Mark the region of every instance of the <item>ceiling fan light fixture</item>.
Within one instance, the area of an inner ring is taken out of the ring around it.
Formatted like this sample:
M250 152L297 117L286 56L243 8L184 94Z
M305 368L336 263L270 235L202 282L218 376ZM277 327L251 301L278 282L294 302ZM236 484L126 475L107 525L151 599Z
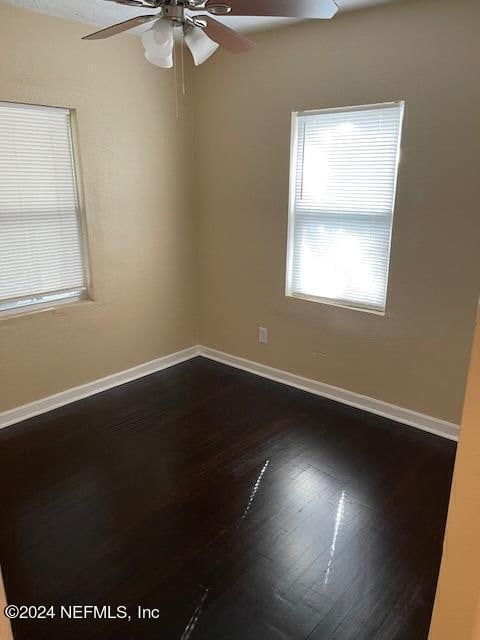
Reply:
M185 33L185 42L190 50L196 66L200 65L208 59L219 48L219 44L215 42L205 34L202 28L198 27L194 27Z
M174 43L174 31L173 24L170 20L161 18L156 21L150 29L143 33L141 37L143 45L145 49L145 55L148 61L159 66L165 66L162 64L158 64L151 60L163 60L168 61L172 58ZM170 65L164 68L169 68L173 65Z
M145 57L149 63L162 68L169 69L173 67L173 52L166 56L158 56L150 54L148 51L145 51Z
M331 19L339 9L335 0L107 0L122 5L159 9L158 13L137 16L85 36L82 40L99 40L109 38L149 23L153 25L149 30L143 33L142 40L148 62L164 68L173 67L174 27L178 27L177 32L183 27L183 33L196 65L202 64L214 53L219 46L233 54L241 54L253 49L257 44L249 38L228 26L215 17L231 14L233 16L285 17L303 19Z

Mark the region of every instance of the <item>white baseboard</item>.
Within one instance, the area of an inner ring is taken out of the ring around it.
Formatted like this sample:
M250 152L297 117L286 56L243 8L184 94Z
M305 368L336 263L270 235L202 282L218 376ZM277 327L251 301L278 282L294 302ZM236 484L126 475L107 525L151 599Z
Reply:
M7 411L0 414L0 429L4 428L60 407L170 367L200 355L207 358L305 391L343 403L415 428L435 434L451 440L457 440L459 431L458 425L380 401L372 398L274 368L236 356L202 346L195 346L183 350L85 384Z
M201 346L198 354L207 358L308 392L340 402L415 428L452 440L458 440L459 426L455 424L359 394L277 369L252 361L209 348Z
M199 354L199 348L196 346L158 358L154 360L82 385L4 412L0 414L0 429L7 427L27 419L115 387L146 376L193 358Z

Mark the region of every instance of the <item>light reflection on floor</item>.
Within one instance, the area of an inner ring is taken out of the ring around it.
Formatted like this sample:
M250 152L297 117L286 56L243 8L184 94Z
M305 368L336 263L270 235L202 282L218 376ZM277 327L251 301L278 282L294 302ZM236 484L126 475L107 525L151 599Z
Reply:
M195 610L186 626L184 631L181 637L181 640L188 640L191 636L197 624L202 612L204 604L208 596L209 588L202 587L204 591L199 601Z
M266 471L268 466L270 463L270 459L267 459L254 485L250 495L249 500L245 509L240 519L239 524L244 520L248 513L252 505L255 498L257 492L259 488L263 477Z
M346 492L344 488L338 503L336 515L334 532L330 549L330 556L329 561L325 575L324 584L324 590L328 589L327 588L331 569L333 561L334 561L336 545L339 532L344 513L346 496Z

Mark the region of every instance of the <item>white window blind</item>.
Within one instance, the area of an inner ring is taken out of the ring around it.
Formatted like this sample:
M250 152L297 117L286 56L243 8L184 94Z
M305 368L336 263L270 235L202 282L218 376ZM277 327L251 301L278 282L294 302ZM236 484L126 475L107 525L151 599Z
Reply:
M0 102L0 312L35 305L81 298L86 292L86 282L78 197L76 184L69 110Z
M287 295L300 297L383 312L385 308L390 254L390 247L404 102L351 108L295 113L293 120L288 264L287 269Z

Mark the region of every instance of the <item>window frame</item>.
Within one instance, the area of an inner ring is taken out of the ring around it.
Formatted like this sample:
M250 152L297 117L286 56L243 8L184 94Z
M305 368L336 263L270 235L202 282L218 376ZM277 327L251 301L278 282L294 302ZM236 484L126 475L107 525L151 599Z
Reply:
M80 251L83 259L84 285L83 290L75 294L75 289L66 289L55 292L40 294L31 294L12 299L12 302L18 301L17 305L4 309L0 309L0 320L29 315L76 303L94 300L91 276L91 265L87 224L87 218L82 174L77 112L76 108L57 105L20 102L9 100L0 100L0 103L24 109L42 109L50 111L58 110L68 113L69 137L73 175L73 185L75 190L77 203L76 214L78 226ZM62 298L48 300L39 298L54 297L56 292L61 295L62 291L73 292L71 296L66 295ZM28 302L38 297L38 301Z
M285 297L328 305L354 311L360 311L383 317L386 315L389 293L392 239L394 219L397 201L399 173L406 105L405 100L397 100L380 103L309 110L300 110L292 112L291 117L289 188L286 262L285 285ZM399 129L399 135L397 145L397 159L394 186L392 209L392 223L390 228L385 303L383 309L375 308L367 304L356 303L338 298L330 298L300 293L293 290L292 283L294 248L296 185L298 165L298 134L299 116L317 115L331 113L346 113L356 111L363 111L395 107L402 107Z

